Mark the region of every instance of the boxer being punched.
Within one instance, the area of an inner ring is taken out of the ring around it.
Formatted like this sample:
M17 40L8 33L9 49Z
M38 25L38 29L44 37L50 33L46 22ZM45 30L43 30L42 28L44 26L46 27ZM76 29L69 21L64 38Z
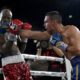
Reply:
M41 40L44 39L49 39L50 37L50 42L53 46L54 51L56 51L56 53L60 56L66 55L69 60L70 58L70 60L72 64L73 69L72 80L80 80L80 73L79 75L80 71L80 38L79 34L80 36L80 32L79 30L76 26L72 25L68 25L64 26L62 23L62 18L58 11L51 11L53 12L48 12L45 16L44 20L44 24L46 31L42 32L38 31L33 31L27 30L29 31L23 30L21 31L20 35L25 37L30 38Z
M24 24L19 20L18 19L12 20L12 12L8 9L3 9L1 12L2 18L1 16L0 29L0 52L2 65L2 69L5 79L6 80L30 80L30 71L28 65L26 64L24 59L22 55L21 54L22 50L20 53L20 50L16 44L14 43L17 41L18 35L20 29L30 29L31 27L31 25L28 25L28 26L25 24ZM24 40L23 38L21 41L23 42L22 40Z

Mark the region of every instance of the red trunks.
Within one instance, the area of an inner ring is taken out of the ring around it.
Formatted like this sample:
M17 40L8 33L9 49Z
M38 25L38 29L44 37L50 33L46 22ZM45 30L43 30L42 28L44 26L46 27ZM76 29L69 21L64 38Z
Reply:
M27 64L23 62L19 62L21 63L8 64L5 66L3 66L3 73L6 79L7 80L30 80L30 72L29 68Z

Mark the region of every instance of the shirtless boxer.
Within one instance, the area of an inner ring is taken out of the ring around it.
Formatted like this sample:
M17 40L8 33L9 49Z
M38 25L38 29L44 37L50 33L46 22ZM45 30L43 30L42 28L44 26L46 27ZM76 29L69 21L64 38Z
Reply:
M20 35L24 37L35 39L41 40L50 39L50 42L53 46L53 50L54 48L55 52L58 47L60 52L57 52L59 56L61 56L66 55L68 59L70 59L73 69L72 80L80 80L80 73L79 75L80 71L80 38L79 34L80 36L80 32L79 30L76 26L72 25L68 25L64 26L62 23L62 18L58 11L51 11L53 12L48 12L45 16L44 20L44 24L46 31L42 32L38 31L34 31L28 30L29 31L23 30L21 31Z
M2 69L4 76L5 80L30 80L30 71L28 65L26 64L24 59L23 56L22 56L20 51L18 47L15 43L17 40L17 33L18 33L20 29L29 29L30 27L28 24L27 28L24 28L27 26L25 26L20 22L18 23L19 20L12 21L12 12L8 9L3 9L1 12L2 18L1 16L0 29L0 52L2 65Z

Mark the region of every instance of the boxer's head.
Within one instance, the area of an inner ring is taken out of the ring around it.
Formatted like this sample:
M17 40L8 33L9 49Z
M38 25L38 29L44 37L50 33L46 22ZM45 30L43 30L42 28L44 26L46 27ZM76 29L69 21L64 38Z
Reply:
M9 26L11 22L12 17L12 13L11 10L7 9L2 9L0 13L0 20L1 18L0 25L0 43L3 43L4 39L4 34L6 31L6 30Z
M57 24L61 24L62 22L62 18L58 11L51 11L53 12L48 12L45 16L44 23L45 29L47 29L49 31L56 30L57 26L56 28Z
M7 9L3 9L0 14L2 25L9 25L11 21L12 17L12 14L11 10Z
M2 9L0 13L0 20L1 18L0 23L0 36L2 34L3 35L9 27L11 23L12 18L12 14L11 10L7 9Z

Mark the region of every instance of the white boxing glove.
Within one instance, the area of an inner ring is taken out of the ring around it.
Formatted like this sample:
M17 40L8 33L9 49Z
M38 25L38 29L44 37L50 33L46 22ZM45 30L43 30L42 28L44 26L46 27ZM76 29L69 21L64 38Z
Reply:
M21 38L18 34L18 37L21 43L22 42L27 43L28 42L28 38Z
M25 38L21 39L21 42L27 43L28 42L28 38Z
M17 41L17 35L15 35L11 33L5 33L5 40L12 41L14 42Z

